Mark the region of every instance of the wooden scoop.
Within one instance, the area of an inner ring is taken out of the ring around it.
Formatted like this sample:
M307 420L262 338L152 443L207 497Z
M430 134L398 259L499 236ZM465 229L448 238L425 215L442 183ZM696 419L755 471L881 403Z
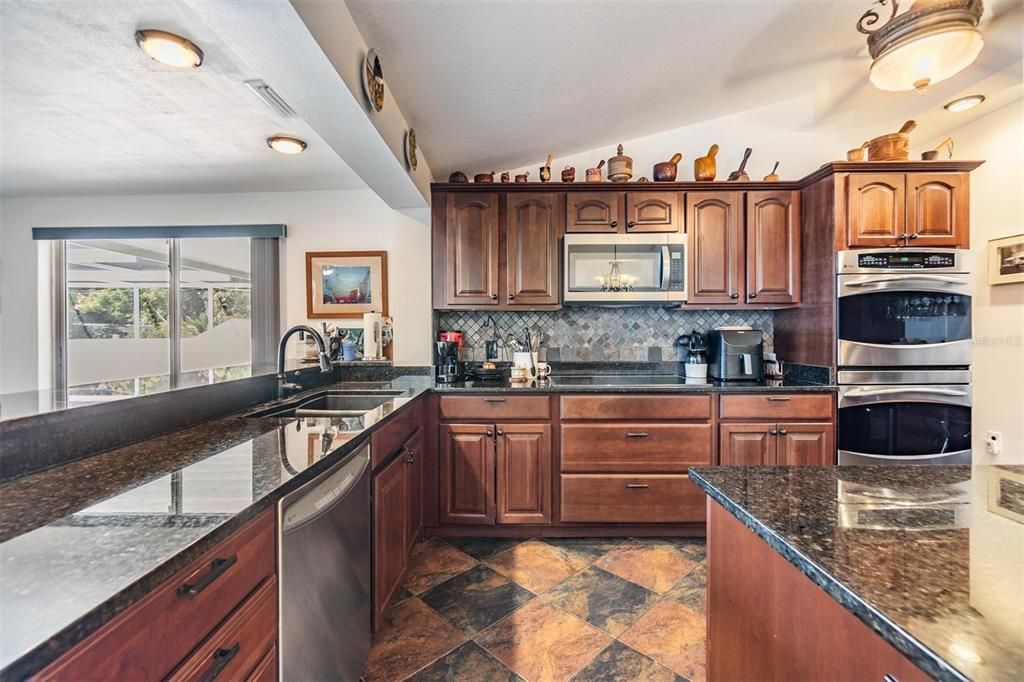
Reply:
M768 182L775 182L779 181L780 177L776 172L779 166L780 162L776 161L771 172L768 175L764 176L763 181Z
M547 157L546 162L544 165L546 167L550 167L552 163L553 159L553 155L549 154Z
M729 181L745 181L749 180L749 176L745 171L745 167L752 152L752 149L748 147L745 150L743 158L740 167L729 175L727 179Z

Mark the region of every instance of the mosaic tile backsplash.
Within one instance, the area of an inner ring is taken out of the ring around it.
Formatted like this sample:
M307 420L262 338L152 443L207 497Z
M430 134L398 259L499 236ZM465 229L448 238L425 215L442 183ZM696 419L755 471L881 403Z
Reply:
M472 312L452 311L438 312L437 329L460 330L465 333L463 360L484 361L484 342L492 336L492 319L497 325L501 339L511 332L521 336L526 327L540 329L542 334L541 361L632 361L669 362L683 359L680 349L674 345L677 337L695 330L704 333L717 327L729 325L747 325L764 331L766 351L773 351L773 312L769 310L725 310L683 311L654 307L606 307L573 306L557 311L529 312Z

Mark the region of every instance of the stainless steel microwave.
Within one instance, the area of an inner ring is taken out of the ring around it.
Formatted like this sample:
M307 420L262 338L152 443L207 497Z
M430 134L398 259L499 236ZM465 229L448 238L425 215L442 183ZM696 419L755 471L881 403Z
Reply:
M618 305L653 304L673 305L686 301L686 235L682 233L666 234L571 234L565 236L564 289L563 301L567 304Z

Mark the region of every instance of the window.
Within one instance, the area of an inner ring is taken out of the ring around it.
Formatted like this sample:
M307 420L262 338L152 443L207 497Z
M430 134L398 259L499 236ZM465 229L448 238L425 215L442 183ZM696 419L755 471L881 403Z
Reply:
M68 403L87 402L159 392L173 388L215 383L250 376L254 362L262 366L271 363L278 332L278 238L239 236L217 236L217 228L36 228L36 238L54 239L54 385L66 391ZM189 229L201 229L205 233L196 237L179 235Z

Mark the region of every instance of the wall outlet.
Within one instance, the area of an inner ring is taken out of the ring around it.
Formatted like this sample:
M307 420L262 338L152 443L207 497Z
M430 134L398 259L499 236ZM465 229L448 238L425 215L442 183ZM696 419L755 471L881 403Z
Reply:
M1002 445L1001 432L989 431L986 434L986 439L985 441L987 454L995 456L1000 454Z

